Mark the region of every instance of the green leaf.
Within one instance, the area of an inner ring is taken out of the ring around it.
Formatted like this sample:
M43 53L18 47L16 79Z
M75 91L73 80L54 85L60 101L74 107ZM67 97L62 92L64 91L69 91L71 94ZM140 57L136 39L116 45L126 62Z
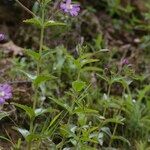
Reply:
M70 113L72 112L72 110L70 106L66 103L64 103L64 101L59 99L55 99L55 98L50 97L48 98L54 101L54 102L65 109Z
M57 110L50 108L42 109L44 108L37 108L35 111L35 115L36 117L45 113L52 112L56 112Z
M109 81L106 76L99 74L97 74L99 77L107 82L109 82Z
M147 94L150 90L150 85L148 85L144 87L145 88L140 91L138 91L139 95L138 97L138 101L140 101L146 96L146 92Z
M58 119L62 113L61 111L58 115L56 115L50 123L49 127L50 127L57 121L55 120L59 120Z
M31 142L32 141L41 139L41 138L45 136L39 134L31 133L27 130L22 128L14 127L12 128L16 130L26 139L27 142Z
M98 111L96 110L91 109L87 108L76 108L74 111L74 113L81 114L98 114Z
M79 139L76 135L75 133L76 127L75 125L71 125L65 124L66 125L62 125L60 128L60 132L64 137L68 138L72 137L77 141Z
M86 125L87 119L86 115L82 113L83 114L79 113L81 114L78 114L78 122L80 126L82 126Z
M45 136L43 136L39 134L32 133L30 134L26 137L26 141L29 142L33 141L38 140L44 137Z
M104 133L108 135L110 138L112 135L112 134L110 130L110 128L104 126L104 127L101 128L102 133Z
M73 82L72 85L73 89L77 92L79 92L83 90L85 88L86 84L85 82L78 80L77 80Z
M53 26L64 26L66 24L59 22L54 21L52 20L48 20L50 21L46 21L44 24L44 26L45 28Z
M46 135L51 136L58 126L60 121L60 119L61 121L63 117L60 118L60 117L63 112L63 111L59 113L59 114L54 117L54 119L52 119L52 120L44 132L45 134Z
M26 54L32 58L33 60L37 61L41 58L40 57L39 53L36 52L30 49L25 49Z
M82 59L88 59L93 56L95 55L94 51L93 53L86 53L81 56L80 55L80 59L84 60Z
M44 0L44 4L46 5L50 2L52 1L50 0Z
M9 113L8 113L4 111L0 111L0 120L5 117L9 116Z
M24 105L23 105L16 103L10 103L20 108L25 111L27 115L28 115L30 119L33 119L35 117L35 113L33 109L31 107Z
M74 59L73 61L75 66L79 69L81 68L81 64L78 59L76 60Z
M32 11L35 15L37 13L40 7L40 6L39 2L35 1L32 8Z
M27 136L31 134L30 133L28 130L22 128L14 127L12 128L16 130L26 139Z
M112 84L116 82L121 83L124 78L125 77L121 77L117 76L119 77L112 77L111 82Z
M97 62L100 60L98 59L84 59L80 61L81 65L82 68L84 65L92 63Z
M47 112L47 109L39 108L35 110L35 115L36 117L42 114Z
M42 23L41 18L40 18L36 17L38 18L33 18L24 20L23 22L34 25L35 26L39 28L43 27L42 26Z
M121 136L112 136L112 139L115 140L120 140L126 143L130 146L131 145L129 141L123 137Z
M46 81L50 80L50 79L54 78L54 76L48 75L40 75L36 77L36 80L35 78L33 82L34 84L34 85L38 87L40 85Z
M36 76L28 73L23 70L19 70L21 69L17 70L19 71L26 75L29 79L34 80L36 79Z
M103 123L103 125L107 124L111 122L112 123L124 125L123 121L126 119L121 116L117 116L114 118L110 118L106 119Z

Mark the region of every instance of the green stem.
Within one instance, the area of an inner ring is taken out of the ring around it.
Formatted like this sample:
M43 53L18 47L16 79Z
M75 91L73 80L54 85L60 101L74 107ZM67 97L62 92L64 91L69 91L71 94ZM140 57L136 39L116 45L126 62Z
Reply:
M110 82L109 84L107 94L108 99L110 96L111 86ZM103 114L103 117L105 117L107 109L107 106L105 106Z
M37 67L36 71L37 71L36 75L39 76L41 72L41 67L42 55L42 51L44 40L44 27L45 13L45 8L43 4L42 5L42 25L40 34L40 38L39 51L39 55L40 57L38 62L37 63ZM38 87L35 87L35 92L33 104L33 110L37 109L36 108L38 97ZM33 131L33 127L34 121L36 119L32 119L30 122L30 133L34 132ZM28 145L28 150L32 149L31 148L31 142L29 142Z
M34 132L33 131L33 128L34 118L30 120L30 133ZM32 143L30 142L32 141L29 141L28 146L28 150L31 150Z
M44 27L45 13L45 7L43 7L45 5L42 5L42 25L41 29L40 38L40 43L39 47L40 45L39 51L39 55L40 57L38 62L37 63L37 76L39 76L41 71L41 65L42 61L41 63L42 59L42 51L44 40ZM36 88L35 91L35 95L33 105L33 109L35 109L37 104L38 94L38 88Z
M40 36L39 54L40 56L39 61L37 63L37 71L36 69L37 73L37 76L39 76L41 71L41 67L42 55L42 51L44 39L44 29L45 13L45 5L43 4L43 0L41 3L42 17L41 16L42 20L42 24ZM33 110L37 109L36 108L38 96L38 87L36 87L35 90L35 92L33 104ZM35 17L37 17L36 15L25 6L18 0L15 1L25 10L30 14ZM33 127L35 118L34 118L30 120L30 133L34 132L33 131ZM30 141L27 146L27 149L30 150L31 150L31 147L32 145Z
M34 119L31 119L30 122L30 133L33 132L33 127Z
M129 97L130 101L132 101L132 95L130 90L129 85L126 87Z
M40 57L38 62L37 65L37 75L40 75L41 62L42 58L42 50L44 38L44 25L41 29L41 33L40 46L39 53ZM43 17L42 16L42 18L43 18Z
M117 131L118 124L116 123L114 128L113 133L110 140L109 145L109 147L111 147L113 140L114 135L116 134L116 129ZM119 110L118 111L118 117L121 113L122 107L123 106L123 102L122 102ZM125 92L125 89L124 90ZM124 92L123 91L123 93L124 93ZM117 115L117 114L116 113L116 115Z
M116 132L118 125L116 122L113 132L113 134L112 135L109 143L109 147L111 147L113 140L113 138Z
M114 135L115 136L118 125L116 122L113 132L113 133L110 140L109 145L109 147L111 147L113 140ZM121 105L120 111L119 109L118 115L120 115L122 106Z

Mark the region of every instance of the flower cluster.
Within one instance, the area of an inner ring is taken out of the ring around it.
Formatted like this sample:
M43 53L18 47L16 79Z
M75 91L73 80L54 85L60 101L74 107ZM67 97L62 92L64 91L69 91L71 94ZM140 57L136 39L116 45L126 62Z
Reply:
M8 84L0 84L0 104L6 103L5 102L5 101L11 98L12 98L12 87Z
M66 13L68 13L72 16L77 16L79 13L80 9L80 5L78 4L72 4L71 0L66 0L60 4L60 6L61 10L62 10Z

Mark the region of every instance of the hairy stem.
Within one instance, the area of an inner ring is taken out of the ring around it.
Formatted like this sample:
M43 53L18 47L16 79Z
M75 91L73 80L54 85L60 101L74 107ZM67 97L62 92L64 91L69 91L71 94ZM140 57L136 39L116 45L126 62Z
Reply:
M44 39L44 27L45 13L45 6L44 8L42 4L42 24L40 36L40 43L39 47L40 45L39 51L39 55L40 57L38 62L37 63L37 76L39 76L41 71L41 65L42 61L41 63L42 59L42 51ZM36 88L35 91L35 96L33 104L33 109L35 109L37 104L38 94L38 88Z

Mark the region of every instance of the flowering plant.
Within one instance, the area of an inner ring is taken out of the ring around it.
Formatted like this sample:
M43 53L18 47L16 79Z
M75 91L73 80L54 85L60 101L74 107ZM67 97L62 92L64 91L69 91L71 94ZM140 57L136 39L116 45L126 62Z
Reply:
M61 2L60 7L65 13L68 13L72 16L77 16L79 13L80 9L80 5L78 4L74 4L70 1L72 0L66 0L63 2Z

